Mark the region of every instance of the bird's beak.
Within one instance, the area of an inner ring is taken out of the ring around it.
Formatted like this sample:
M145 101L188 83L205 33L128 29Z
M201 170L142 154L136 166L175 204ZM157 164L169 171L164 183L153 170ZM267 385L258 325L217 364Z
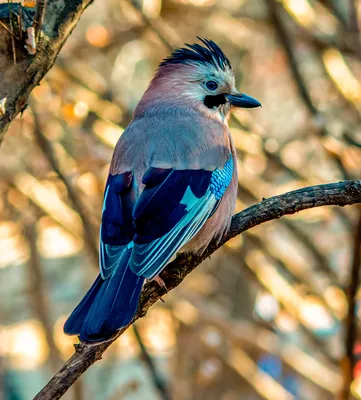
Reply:
M232 106L244 108L252 108L261 107L261 103L257 100L247 95L242 93L237 93L239 94L225 94L226 99L227 99Z

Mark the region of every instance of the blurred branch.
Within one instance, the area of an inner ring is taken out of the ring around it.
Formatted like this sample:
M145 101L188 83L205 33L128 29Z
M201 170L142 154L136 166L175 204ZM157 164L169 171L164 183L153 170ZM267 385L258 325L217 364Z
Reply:
M61 363L61 357L58 349L55 343L53 335L53 325L50 317L51 313L49 307L49 302L46 293L45 281L41 263L37 247L37 234L35 221L24 215L25 219L27 219L24 224L24 232L30 248L30 256L28 264L28 276L27 280L29 287L29 294L31 303L36 316L43 326L50 352L50 360L51 369L56 371Z
M339 4L342 3L338 0L319 0L321 4L323 4L330 12L332 14L336 17L343 27L346 28L347 26L347 19L341 9L342 5Z
M325 121L317 108L313 102L306 81L303 77L296 59L295 47L291 40L284 23L280 14L281 6L276 0L266 0L270 16L277 33L279 39L286 53L289 65L294 79L297 85L300 96L312 117L314 118L319 136L325 136L328 134L328 130L325 125ZM344 166L342 161L338 155L330 152L325 147L325 150L328 155L336 164L340 172L343 179L350 179L351 178ZM320 144L324 147L323 143Z
M332 355L326 342L321 338L299 318L302 304L298 302L295 302L294 296L289 295L292 285L284 278L283 285L283 289L281 290L274 285L271 279L263 279L263 274L264 270L257 262L252 263L245 259L242 263L247 273L247 278L255 283L263 290L265 290L275 298L281 306L281 309L293 318L297 319L298 325L298 329L301 333L301 337L305 338L307 342L311 347L313 351L318 351L327 362L335 366L339 365L339 360ZM277 269L270 266L267 270L269 275L270 270L273 270L273 276L276 276ZM236 251L231 251L230 255L240 261Z
M326 255L316 246L312 238L305 232L295 223L292 221L286 220L282 220L283 224L294 236L298 238L302 246L309 250L315 260L317 264L315 268L316 272L323 272L327 277L330 280L331 284L339 286L339 279L337 274L331 267Z
M282 20L280 13L280 6L277 1L273 0L266 0L266 2L273 25L275 27L277 35L286 53L289 64L292 74L297 86L300 96L310 113L315 117L319 115L318 111L314 104L307 88L306 83L304 79L298 66L294 50L294 45L291 41L286 28Z
M355 38L359 46L360 44L360 39L359 34L360 32L359 27L358 16L357 11L356 0L349 0L348 3L349 3L350 13L350 19L349 28L350 32L351 32L355 34Z
M334 322L338 320L334 310L330 307L314 280L314 268L309 271L297 271L297 268L292 268L290 260L283 260L277 256L276 252L271 250L266 238L257 236L250 232L244 233L250 241L256 248L260 249L267 259L271 261L272 265L275 265L276 270L281 272L284 277L291 276L291 278L286 280L292 285L303 285L308 288L309 292L314 295L327 311Z
M312 256L315 260L317 264L316 271L322 271L328 278L332 284L337 285L339 280L337 274L330 266L328 260L326 256L323 252L318 249L314 242L307 233L302 230L297 224L289 220L281 220L280 222L296 239L310 252ZM252 201L257 201L255 194L248 188L240 184L238 186L238 193L242 193L252 199Z
M307 209L329 205L345 206L361 202L361 181L343 181L336 183L307 187L269 198L244 210L233 217L229 231L220 242L213 240L202 255L188 254L182 254L174 261L168 265L161 275L170 291L179 285L188 274L192 271L202 262L230 239L253 227L269 221ZM144 286L137 313L131 323L116 333L112 339L106 342L90 345L83 342L76 346L76 351L60 370L36 396L35 400L55 400L60 398L71 386L92 364L101 359L104 352L134 321L146 315L149 308L164 295L163 289L155 283L149 283Z
M28 201L34 211L34 212L43 214L49 217L54 222L58 225L73 237L76 239L81 239L80 235L72 229L72 227L65 223L60 220L50 213L43 207L35 201L35 199L25 193L21 190L21 186L18 182L14 181L7 182L9 188L14 191L16 195L20 197L22 201ZM19 206L13 204L11 205L17 209L17 211L21 211Z
M36 11L34 22L34 23L36 27L36 39L38 40L41 31L43 26L46 8L47 2L47 0L37 0Z
M160 25L163 25L163 29L166 23L159 15L155 21L147 17L139 6L137 1L132 0L128 2L132 7L138 14L145 25L152 30L155 34L160 40L168 51L173 51L177 45L176 41L171 38L169 34L165 35L161 30ZM174 31L172 29L173 36L177 36ZM171 27L167 25L168 31L171 30ZM177 41L180 42L180 40Z
M358 31L358 27L357 14L353 0L349 0L349 18L347 18L347 12L340 11L345 6L345 2L341 2L337 0L321 1L340 22L342 29L337 30L337 34L329 35L322 34L319 30L307 27L298 21L288 11L287 13L297 25L300 30L301 35L298 35L298 39L303 42L306 38L307 43L312 45L319 59L321 65L324 70L325 75L342 97L349 108L355 113L355 117L359 120L360 114L358 107L350 99L339 87L330 76L327 70L323 56L326 52L336 48L341 53L352 57L360 61L361 55L361 48L360 39ZM291 52L295 50L291 47ZM282 20L279 21L282 25ZM284 25L284 32L286 30ZM280 10L280 5L278 9Z
M223 360L230 367L247 381L260 397L266 400L291 400L295 397L288 391L275 379L270 375L262 371L257 364L244 350L239 347L235 347L231 346L227 355L222 354L218 349L218 354Z
M149 354L147 350L139 333L137 326L133 323L133 330L138 344L141 352L141 358L146 366L151 375L152 380L153 384L158 391L159 395L162 400L170 400L171 398L167 387L164 380L160 375L157 369L153 359Z
M234 346L238 346L244 348L249 346L253 349L263 351L277 356L288 366L312 383L322 389L336 395L341 384L342 377L328 362L320 362L315 356L315 352L307 353L302 350L299 345L292 344L292 341L287 342L275 333L268 329L263 328L256 324L248 321L239 321L230 319L226 317L226 310L214 306L211 308L200 297L188 292L182 291L182 298L191 303L195 308L197 315L202 321L203 325L210 325L215 327L221 331L223 335L232 341ZM191 322L184 320L176 313L177 319L184 324L191 324ZM176 310L177 301L174 301L169 305Z
M47 11L44 25L43 34L37 44L37 51L34 56L30 55L24 47L24 42L15 42L15 49L18 63L14 66L13 57L13 53L11 45L12 36L5 30L0 30L0 72L1 78L0 90L2 99L7 98L6 109L0 117L0 144L10 124L17 114L23 110L26 105L29 95L52 66L60 50L77 23L80 17L86 8L91 2L91 0L64 0L59 8L59 1L53 0L49 0L47 6ZM39 3L44 4L44 0Z
M72 389L73 387L73 396L74 400L81 400L85 399L84 388L84 386L82 380L78 380L73 384Z
M78 195L70 180L62 171L53 150L52 146L43 132L41 126L39 118L32 102L31 107L33 112L34 128L34 133L36 141L40 149L47 160L50 166L58 176L65 186L74 209L79 215L84 228L83 231L85 242L96 266L98 262L98 251L97 244L94 239L94 229L89 220L84 210L84 208Z
M346 327L345 350L346 353L343 367L344 373L344 385L340 396L342 400L348 400L350 395L350 386L353 380L353 372L357 360L354 354L354 349L356 341L357 331L357 308L356 310L357 302L357 293L360 281L361 248L361 208L359 208L359 215L353 238L353 254L350 277L348 287L346 291L348 302L348 312L345 323Z
M0 400L6 400L6 396L5 379L5 365L4 358L1 354L0 359Z

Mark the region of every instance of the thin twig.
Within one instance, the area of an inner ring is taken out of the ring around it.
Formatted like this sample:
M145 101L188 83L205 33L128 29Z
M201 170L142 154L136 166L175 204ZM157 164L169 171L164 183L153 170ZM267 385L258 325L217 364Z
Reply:
M73 387L73 394L74 400L81 400L85 399L84 392L84 386L82 380L77 380L72 387Z
M12 47L13 57L13 61L15 66L17 63L17 58L15 41L14 36L15 36L14 31L13 21L12 8L12 4L10 7L10 1L8 0L8 4L10 13L10 29L12 33L11 38Z
M83 225L85 242L96 265L98 262L98 251L97 244L94 239L94 229L89 220L84 210L84 207L68 177L63 173L51 145L42 130L41 124L33 103L32 103L31 107L33 111L34 129L34 134L39 147L51 167L65 186L75 211L78 213Z
M159 373L153 359L149 354L145 346L138 330L136 324L133 324L133 330L141 352L141 356L143 361L151 375L151 377L153 384L157 390L162 400L170 400L171 398L166 384L164 380Z
M353 255L350 276L347 292L348 306L348 312L345 323L346 329L345 349L344 372L344 383L340 398L343 400L348 400L350 395L350 386L353 380L353 373L356 362L354 351L357 333L357 318L356 314L357 312L356 308L357 302L357 293L360 281L361 248L361 208L359 208L359 214L357 224L355 228L355 232L353 234Z
M358 16L356 1L354 0L349 0L349 18L348 31L351 37L351 42L353 46L357 49L360 54L361 49L360 30Z
M305 80L302 75L297 62L294 50L294 45L291 41L285 26L280 15L280 6L277 1L273 0L265 0L268 7L270 17L275 28L279 39L286 53L287 57L293 77L297 85L300 96L310 113L315 117L319 115L318 111L314 104L307 88Z
M303 77L296 58L295 47L290 38L290 36L280 14L281 6L276 0L266 0L270 16L277 33L279 40L283 47L286 53L291 72L298 88L299 94L310 114L318 124L317 134L322 137L327 136L329 133L325 124L319 111L313 102L306 81ZM331 153L325 149L330 159L336 164L343 179L351 179L346 169L343 164L342 159L337 154Z
M288 13L292 19L292 21L296 23L300 33L297 38L303 42L307 41L307 44L311 44L313 48L316 52L322 67L325 73L325 76L329 78L329 74L325 68L324 61L322 58L322 54L328 50L336 48L342 53L357 59L360 60L361 56L359 36L347 29L347 20L341 25L345 28L333 36L327 35L322 35L317 31L310 29L308 29L297 21L293 16ZM353 102L348 98L345 95L334 82L331 78L329 81L341 95L347 104L353 111L357 119L359 119L359 111ZM294 51L294 47L291 47L291 51Z
M338 4L333 0L319 0L329 11L330 12L337 18L341 25L345 28L347 27L347 21L344 14L340 11L339 6L335 5ZM340 4L339 0L335 0Z
M277 196L271 197L242 211L234 216L229 231L221 241L213 241L202 255L186 254L178 256L176 260L169 264L162 274L162 278L170 291L179 285L188 274L192 271L204 260L230 239L253 227L272 220L307 209L329 205L345 206L361 202L361 181L342 181L337 183L307 187ZM144 286L137 312L133 320L128 326L121 329L111 340L102 343L89 345L83 342L76 346L76 350L72 357L68 360L62 368L35 397L34 400L58 400L71 386L92 364L101 359L104 352L134 321L146 315L149 308L160 298L164 295L163 290L155 283L149 283Z
M359 43L360 45L360 39L358 35L359 35L360 31L359 23L357 13L357 8L356 1L354 0L349 0L350 15L349 30L351 32L355 34L356 34L356 39Z
M40 33L42 29L44 21L45 12L46 10L47 0L37 0L36 15L35 13L34 23L36 32L35 33L36 42L38 41Z
M28 273L29 293L33 309L37 317L43 326L50 351L50 355L49 359L52 370L56 371L61 364L61 355L55 343L53 335L53 325L50 317L51 313L49 307L49 303L46 294L45 282L41 263L37 247L37 235L35 221L29 219L25 216L24 231L30 250L30 256L28 264Z
M144 24L152 30L160 40L167 49L167 50L172 51L178 45L169 39L171 38L165 36L159 29L156 25L156 22L153 21L147 17L138 5L136 1L132 0L129 3L137 13L138 13L142 20ZM158 17L158 20L160 20L160 17Z
M19 30L19 34L20 40L22 39L23 35L23 7L20 7L19 10L18 20Z
M17 40L19 40L19 39L2 21L0 21L0 26L1 26L13 37Z

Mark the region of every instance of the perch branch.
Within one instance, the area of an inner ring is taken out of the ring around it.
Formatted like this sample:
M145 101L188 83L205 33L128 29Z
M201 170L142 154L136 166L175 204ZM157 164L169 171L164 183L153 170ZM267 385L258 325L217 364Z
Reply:
M269 198L244 210L233 216L229 231L220 242L212 241L203 255L185 254L178 256L176 260L169 264L162 274L162 278L170 291L179 285L188 274L192 271L202 262L230 239L253 227L272 220L280 218L285 215L290 215L305 209L334 205L342 206L361 203L361 181L355 180L307 187ZM145 285L140 301L139 308L132 322L127 327L123 328L108 342L90 345L83 343L76 345L76 351L60 370L35 397L34 400L58 400L71 386L92 364L101 359L104 352L135 320L145 316L149 308L164 295L163 290L155 283L151 282Z

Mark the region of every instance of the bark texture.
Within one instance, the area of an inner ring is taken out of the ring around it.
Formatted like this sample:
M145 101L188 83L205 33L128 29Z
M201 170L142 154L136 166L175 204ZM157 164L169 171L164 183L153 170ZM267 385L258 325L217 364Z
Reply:
M1 111L0 122L0 145L2 142L5 134L11 122L16 116L20 112L25 108L30 94L34 87L38 85L43 77L47 73L54 63L57 56L63 45L77 23L85 9L91 2L91 0L49 0L46 5L44 22L38 35L37 49L34 55L29 54L25 47L25 33L21 39L16 39L2 26L0 26L0 101L6 98L5 109ZM9 21L4 21L4 23L9 26ZM38 6L42 6L43 2L39 2ZM44 10L37 10L41 13Z

